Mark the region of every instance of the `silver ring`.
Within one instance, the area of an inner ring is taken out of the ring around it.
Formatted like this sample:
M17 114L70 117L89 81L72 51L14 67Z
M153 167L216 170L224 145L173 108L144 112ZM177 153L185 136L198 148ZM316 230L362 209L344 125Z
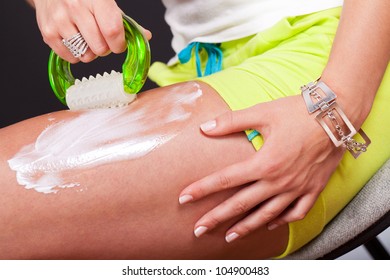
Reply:
M85 54L88 48L88 45L83 37L79 31L78 33L74 35L68 39L63 39L62 41L63 43L69 50L75 58L78 58Z

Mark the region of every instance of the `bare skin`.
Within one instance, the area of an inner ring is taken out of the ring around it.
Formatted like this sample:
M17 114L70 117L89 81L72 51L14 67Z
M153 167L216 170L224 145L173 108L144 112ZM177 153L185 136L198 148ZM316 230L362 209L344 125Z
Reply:
M139 159L113 163L86 170L75 175L86 191L78 192L72 188L63 190L55 194L44 194L31 190L27 190L16 182L15 172L10 169L7 162L24 145L35 142L36 138L49 123L48 116L41 116L18 123L0 130L0 198L3 209L0 214L0 259L263 259L281 254L287 246L288 229L286 225L270 232L263 226L252 234L229 245L224 239L225 233L242 215L226 222L221 226L198 239L193 235L193 226L200 217L237 191L240 187L212 195L194 204L183 207L178 204L178 197L184 187L208 174L253 155L255 151L242 132L219 138L211 138L204 135L199 129L199 125L209 119L228 111L228 107L213 90L202 83L203 99L193 116L191 124L186 127L179 136ZM161 88L140 94L138 102L151 104L165 92L167 88ZM49 115L57 121L75 117L77 113L66 111L60 111Z

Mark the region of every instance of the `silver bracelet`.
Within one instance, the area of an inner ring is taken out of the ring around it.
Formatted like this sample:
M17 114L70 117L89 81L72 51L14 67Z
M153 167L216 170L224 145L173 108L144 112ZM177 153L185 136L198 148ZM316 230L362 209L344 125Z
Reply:
M301 87L301 92L308 111L311 114L317 111L321 111L316 117L316 119L320 124L328 135L336 147L343 146L352 154L355 159L363 152L366 152L371 141L361 128L358 132L356 130L336 101L336 94L323 82L318 80L315 81ZM364 142L358 142L353 137L359 133ZM331 128L331 127L333 127L333 132Z

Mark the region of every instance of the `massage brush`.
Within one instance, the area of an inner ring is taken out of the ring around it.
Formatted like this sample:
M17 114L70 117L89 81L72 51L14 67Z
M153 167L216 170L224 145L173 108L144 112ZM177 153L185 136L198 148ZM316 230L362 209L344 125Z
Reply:
M114 71L102 75L90 76L89 78L75 79L70 70L70 63L62 59L52 50L49 57L48 68L48 72L50 84L55 94L59 100L71 110L119 107L125 106L135 100L137 94L143 86L146 80L150 64L150 47L148 41L144 35L140 26L131 18L123 13L123 21L127 46L127 55L122 67L122 73Z

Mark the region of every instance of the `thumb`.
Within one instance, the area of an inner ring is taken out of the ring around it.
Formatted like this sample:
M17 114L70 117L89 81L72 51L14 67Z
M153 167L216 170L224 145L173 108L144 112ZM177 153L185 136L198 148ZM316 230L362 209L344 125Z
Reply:
M219 116L213 120L211 120L200 125L201 130L207 135L218 136L239 132L249 129L253 129L261 127L261 122L262 118L260 115L259 111L256 106L250 108L236 111L229 111Z
M141 26L140 26L144 34L147 39L147 40L151 40L152 36L152 32L149 30Z

